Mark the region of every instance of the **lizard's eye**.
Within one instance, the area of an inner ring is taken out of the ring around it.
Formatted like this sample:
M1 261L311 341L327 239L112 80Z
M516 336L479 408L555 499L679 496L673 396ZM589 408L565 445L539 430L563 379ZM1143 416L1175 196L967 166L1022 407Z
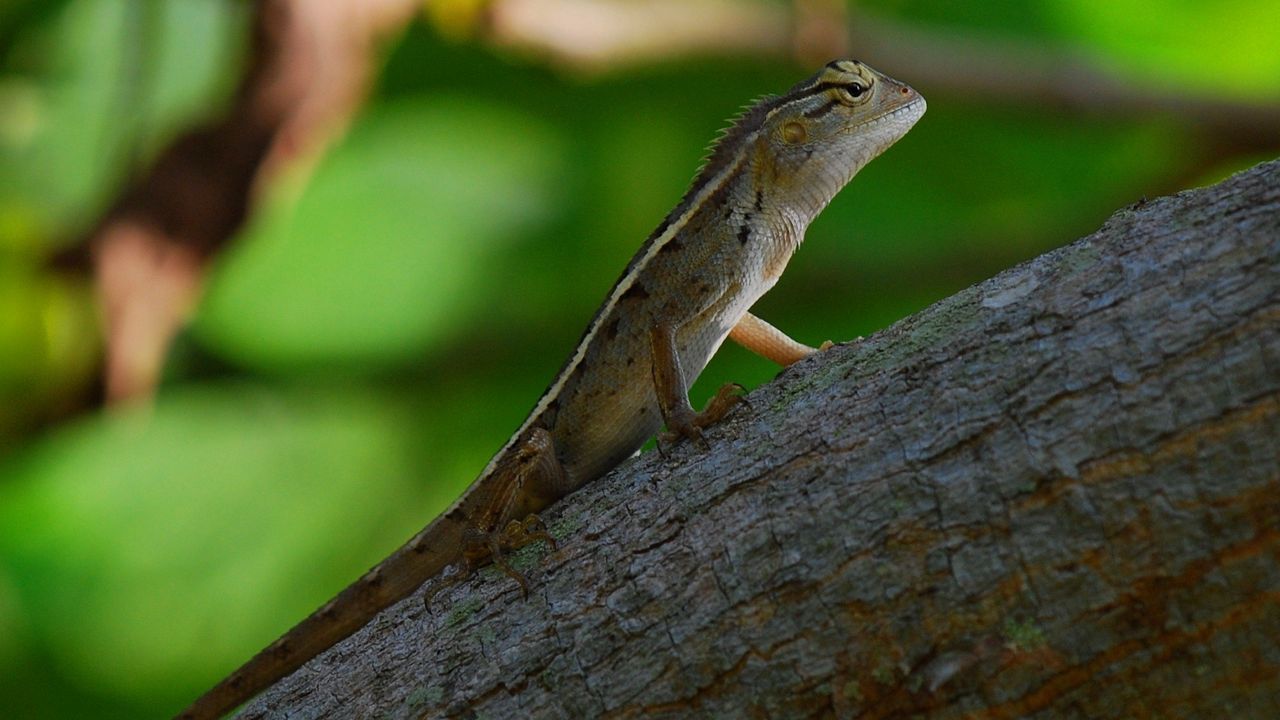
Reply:
M864 99L869 88L860 83L854 82L844 86L842 89L848 97L850 102L859 102Z

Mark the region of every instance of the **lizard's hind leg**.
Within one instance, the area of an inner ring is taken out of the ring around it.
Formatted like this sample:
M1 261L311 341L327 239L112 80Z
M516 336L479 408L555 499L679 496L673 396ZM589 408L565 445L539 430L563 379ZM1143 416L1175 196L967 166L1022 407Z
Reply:
M535 428L516 452L510 466L499 471L503 480L495 486L489 505L464 536L464 556L469 563L478 564L486 559L518 582L524 595L528 595L527 579L507 561L508 554L538 540L544 540L553 551L558 546L539 516L531 511L522 519L517 519L525 509L543 507L567 492L568 479L556 454L553 439L544 428Z

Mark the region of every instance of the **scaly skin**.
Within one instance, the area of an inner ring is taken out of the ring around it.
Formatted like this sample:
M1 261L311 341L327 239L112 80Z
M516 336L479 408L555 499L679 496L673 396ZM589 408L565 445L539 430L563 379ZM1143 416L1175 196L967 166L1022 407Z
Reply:
M378 612L414 591L449 565L461 561L468 569L495 560L525 588L527 583L502 560L505 553L535 539L549 539L534 513L613 468L666 424L671 437L701 440L701 430L728 412L737 400L734 386L725 386L700 414L691 408L686 391L727 336L765 357L785 365L813 352L747 311L778 280L808 225L858 170L904 135L924 113L926 103L914 90L856 61L832 62L781 97L763 99L745 112L723 136L679 205L667 216L634 257L587 328L582 339L527 419L454 505L376 567L196 701L179 718L210 719L222 716L370 621Z

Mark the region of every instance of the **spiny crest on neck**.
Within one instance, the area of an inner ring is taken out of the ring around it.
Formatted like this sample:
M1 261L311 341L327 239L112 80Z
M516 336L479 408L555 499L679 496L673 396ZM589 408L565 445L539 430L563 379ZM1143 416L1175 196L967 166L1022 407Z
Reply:
M710 143L704 156L690 189L692 191L717 174L734 159L751 134L758 130L769 113L781 104L785 96L766 94L755 99L742 107L737 114L726 121L726 125Z
M834 87L844 86L860 75L863 66L856 60L838 60L830 62L813 75L798 83L782 95L766 95L747 105L714 140L702 164L680 202L663 220L649 237L648 242L652 242L660 236L695 203L700 193L716 180L721 173L738 161L745 146L763 126L771 113L789 103L800 101L811 102Z
M702 163L682 201L681 206L706 183L715 178L724 168L733 163L751 136L760 129L770 113L788 103L820 93L832 87L848 84L851 75L856 75L861 64L856 60L833 60L813 75L799 82L782 95L764 95L745 105L711 143Z

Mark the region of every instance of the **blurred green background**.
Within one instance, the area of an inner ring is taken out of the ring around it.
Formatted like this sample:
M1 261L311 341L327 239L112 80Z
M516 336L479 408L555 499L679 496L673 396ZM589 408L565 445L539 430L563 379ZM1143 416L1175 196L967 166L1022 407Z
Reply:
M536 57L441 33L424 16L381 48L375 89L351 127L305 180L274 185L235 243L218 257L198 316L174 346L154 405L105 411L89 405L103 349L89 279L50 270L50 259L83 236L130 175L180 130L223 107L243 65L248 6L236 0L133 1L125 0L0 1L0 717L160 717L171 713L341 588L422 526L469 482L536 401L631 254L680 197L714 133L749 99L788 88L814 67L750 54L670 58L595 75L568 72ZM864 335L1008 266L1093 231L1112 211L1139 199L1210 181L1269 156L1205 152L1205 138L1176 117L1117 119L977 97L904 78L929 98L929 112L912 133L864 171L811 228L805 245L757 313L809 344ZM936 0L881 0L858 5L884 19L965 37L1049 43L1085 52L1130 83L1226 99L1280 103L1280 27L1274 1L1035 0L987 5ZM692 391L695 405L728 379L754 387L778 369L728 344Z

